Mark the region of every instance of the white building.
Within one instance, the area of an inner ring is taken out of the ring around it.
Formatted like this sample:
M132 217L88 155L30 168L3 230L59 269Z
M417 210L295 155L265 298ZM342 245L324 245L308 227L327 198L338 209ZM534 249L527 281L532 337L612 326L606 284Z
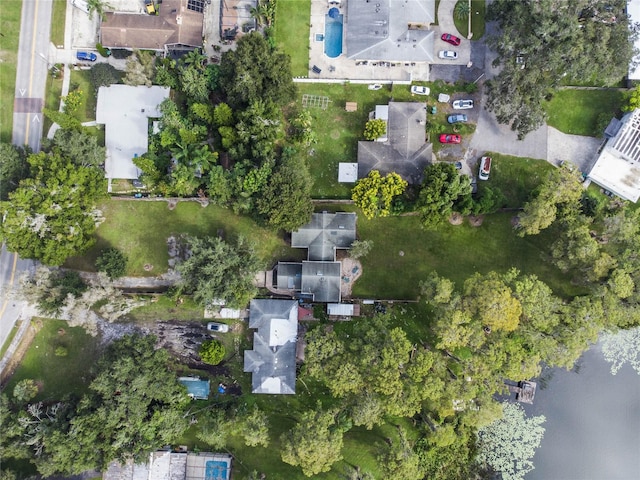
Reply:
M608 139L588 177L595 183L624 199L637 202L640 197L640 108L624 116L617 127L617 131L611 132L612 136Z

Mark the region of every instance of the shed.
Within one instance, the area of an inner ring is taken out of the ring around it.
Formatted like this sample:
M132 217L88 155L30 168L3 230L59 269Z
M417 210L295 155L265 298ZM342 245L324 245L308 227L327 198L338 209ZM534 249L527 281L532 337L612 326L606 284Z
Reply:
M202 380L197 377L179 377L178 381L187 388L187 395L191 398L197 400L204 400L208 399L210 390L210 384L209 380Z
M220 309L220 318L227 319L236 319L240 318L241 312L239 309L233 309L225 307Z
M358 106L357 102L346 102L345 106L345 110L348 112L356 112L358 108Z
M328 303L327 306L327 311L328 315L333 316L354 316L354 304Z
M339 164L338 183L353 183L357 182L358 178L358 163L352 163L340 162Z

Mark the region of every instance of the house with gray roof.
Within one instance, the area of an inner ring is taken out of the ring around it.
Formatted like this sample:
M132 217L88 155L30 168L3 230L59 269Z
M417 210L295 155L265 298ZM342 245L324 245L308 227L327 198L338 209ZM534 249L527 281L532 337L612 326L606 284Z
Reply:
M296 350L298 326L298 304L296 300L255 299L250 302L249 327L255 329L253 349L244 351L244 372L252 372L252 392L266 394L295 394L296 372Z
M606 134L607 138L605 145L601 150L597 160L589 173L587 178L609 191L622 198L636 203L640 197L640 108L624 116L620 122L613 122L607 128Z
M308 249L308 261L298 262L278 262L276 277L277 288L283 291L287 290L315 302L341 302L341 262L336 261L336 254L338 249L348 249L356 238L356 214L352 212L341 212L335 213L324 212L312 214L312 220L291 235L291 247Z
M434 45L436 34L429 26L435 22L435 0L351 0L347 2L347 12L345 25L346 33L346 55L350 59L395 62L434 62Z
M388 110L376 107L376 112L386 112L387 129L386 134L380 141L358 141L358 178L364 178L373 170L378 170L383 176L394 171L410 184L418 184L422 181L424 169L432 161L432 145L426 142L426 104L418 102L389 102Z

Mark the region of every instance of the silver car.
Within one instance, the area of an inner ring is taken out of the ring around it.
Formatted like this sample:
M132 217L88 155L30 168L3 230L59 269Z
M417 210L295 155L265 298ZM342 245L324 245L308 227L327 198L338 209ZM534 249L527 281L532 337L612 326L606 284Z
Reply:
M221 333L225 333L229 331L229 326L223 323L215 322L209 322L207 325L207 330Z

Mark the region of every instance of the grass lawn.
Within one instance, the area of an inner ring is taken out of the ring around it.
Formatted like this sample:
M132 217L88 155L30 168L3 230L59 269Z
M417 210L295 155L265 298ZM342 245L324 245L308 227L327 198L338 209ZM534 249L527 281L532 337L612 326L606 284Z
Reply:
M548 173L555 168L546 161L520 157L515 157L488 152L486 154L492 158L491 174L489 181L478 181L479 194L484 187L498 188L506 198L505 208L522 208L528 200L531 193L546 177ZM473 173L477 174L477 167L474 167Z
M67 0L53 0L51 35L51 42L57 46L64 46L64 36L66 12Z
M174 210L168 210L166 201L122 200L107 199L99 206L106 220L96 231L96 243L85 255L68 259L65 266L93 272L95 260L102 249L113 246L127 252L129 259L127 274L138 276L154 276L167 271L168 264L167 238L172 235L188 234L195 235L216 235L219 229L223 230L227 239L232 239L239 234L243 234L256 244L257 251L267 266L271 267L276 258L300 258L307 253L300 249L293 250L286 245L284 240L269 230L260 227L249 218L235 215L229 210L210 205L203 209L198 202L180 202ZM147 272L142 268L146 263L154 266L152 271Z
M576 89L564 89L555 93L551 101L543 103L548 116L547 123L565 133L589 136L602 136L606 124L602 125L600 119L601 115L606 118L607 123L613 116L618 114L622 105L623 94L620 90L614 89L582 90Z
M12 136L13 105L14 101L17 63L17 58L22 0L0 1L0 32L2 32L2 36L0 36L0 105L3 105L0 109L0 141L10 143Z
M202 320L204 313L203 307L199 305L190 297L185 297L182 304L177 305L172 299L165 295L161 295L153 298L152 302L131 311L126 317L129 320L136 322L153 322L161 320L174 320L185 321Z
M277 46L291 57L292 76L296 77L307 77L309 72L309 46L310 24L310 14L311 4L310 0L278 0L276 10L275 31L274 35Z
M60 105L63 80L63 73L61 72L58 78L54 78L50 74L46 84L45 107L52 110L58 111ZM44 116L43 125L43 136L46 136L52 124L51 120L48 117Z
M360 215L358 219L358 235L360 239L371 239L374 244L372 251L362 259L363 275L354 285L353 296L360 298L415 299L419 293L419 282L434 270L443 276L451 279L460 287L464 280L476 272L484 273L494 270L502 273L513 267L527 273L535 274L552 288L558 295L573 295L583 292L569 283L570 277L543 260L547 247L554 239L544 232L537 236L521 238L516 235L510 223L514 213L500 213L486 216L481 227L471 227L466 221L463 225L455 226L445 223L434 230L421 230L418 216L391 217L369 220Z
M5 353L8 349L16 335L21 325L22 321L23 320L18 320L15 324L8 336L4 344L0 346L0 358L4 356Z
M86 333L82 327L70 327L66 321L36 318L32 321L39 329L22 362L7 385L6 390L9 394L18 382L24 379L34 379L40 387L40 391L35 401L47 401L60 400L69 393L80 395L85 391L90 379L88 372L97 357L97 340ZM55 352L57 347L63 347L67 349L67 356L56 356Z
M70 91L77 89L81 90L84 94L83 100L75 115L81 122L95 121L96 117L96 110L97 98L92 84L90 78L90 70L71 70Z
M307 152L302 153L309 165L314 181L312 192L313 198L349 198L352 184L338 184L338 163L343 162L357 162L357 142L364 139L362 135L370 111L374 110L376 104L387 104L392 97L396 101L420 101L434 104L437 93L446 91L450 93L460 90L453 86L446 87L442 84L434 84L432 94L427 97L421 97L411 94L409 86L399 85L391 87L387 85L376 91L368 90L367 85L353 84L298 84L298 101L301 102L303 93L330 97L328 109L310 108L313 119L313 125L318 141L312 148L312 155ZM428 121L447 125L445 112L440 107L436 116L428 115ZM346 101L357 102L358 106L357 112L345 112ZM461 134L468 134L476 128L472 125L462 125L458 127Z
M473 34L472 40L479 40L484 35L485 29L485 22L486 4L485 0L471 0L471 30ZM468 18L460 19L456 17L454 12L454 23L458 32L463 38L467 38L469 33ZM459 0L456 5L460 3L468 3L468 0Z

